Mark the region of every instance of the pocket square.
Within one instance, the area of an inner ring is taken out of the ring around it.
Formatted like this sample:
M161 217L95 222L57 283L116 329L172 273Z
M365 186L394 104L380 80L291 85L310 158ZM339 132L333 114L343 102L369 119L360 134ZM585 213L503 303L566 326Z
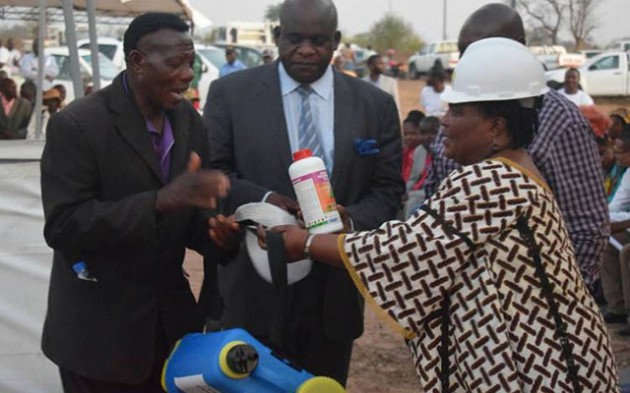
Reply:
M354 144L355 150L359 156L370 156L379 154L380 150L377 146L377 141L374 139L363 139L357 138L359 139L355 139Z

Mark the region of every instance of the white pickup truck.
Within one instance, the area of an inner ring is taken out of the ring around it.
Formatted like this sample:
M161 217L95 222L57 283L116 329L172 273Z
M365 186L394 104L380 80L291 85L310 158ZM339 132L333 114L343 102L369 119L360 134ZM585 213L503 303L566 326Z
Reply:
M447 71L452 71L455 67L459 59L459 52L456 41L438 41L425 46L417 53L411 56L408 61L408 67L409 77L412 79L416 79L422 74L428 73L431 68L437 59L440 59L443 66Z
M581 85L584 91L593 96L626 96L630 95L630 83L629 56L628 52L603 52L587 60L579 69L581 76ZM563 83L566 69L559 69L546 72L546 80Z

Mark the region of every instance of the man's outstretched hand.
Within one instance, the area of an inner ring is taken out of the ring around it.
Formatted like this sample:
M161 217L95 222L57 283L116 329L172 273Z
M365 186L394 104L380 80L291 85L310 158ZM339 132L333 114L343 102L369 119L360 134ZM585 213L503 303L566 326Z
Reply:
M226 197L230 186L229 178L220 171L213 170L201 169L201 158L194 152L192 152L185 172L178 176L170 183L158 191L155 205L158 212L164 213L177 211L188 207L192 207L204 209L214 209L217 205L217 199Z

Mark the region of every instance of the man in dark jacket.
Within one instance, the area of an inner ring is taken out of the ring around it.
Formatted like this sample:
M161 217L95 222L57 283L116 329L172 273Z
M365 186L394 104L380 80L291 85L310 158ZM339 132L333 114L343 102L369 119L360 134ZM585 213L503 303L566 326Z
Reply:
M220 252L208 237L208 219L200 210L216 207L216 198L226 196L229 181L223 174L203 168L208 164L208 141L199 114L182 98L193 76L194 47L186 24L174 14L150 13L137 17L125 32L124 45L127 67L107 88L74 102L50 119L47 131L47 140L42 159L42 196L46 221L44 233L47 242L54 250L48 307L42 345L44 353L59 366L65 392L161 392L160 374L170 346L186 333L200 330L204 323L182 268L186 246L220 259ZM232 232L236 225L228 225L214 230Z

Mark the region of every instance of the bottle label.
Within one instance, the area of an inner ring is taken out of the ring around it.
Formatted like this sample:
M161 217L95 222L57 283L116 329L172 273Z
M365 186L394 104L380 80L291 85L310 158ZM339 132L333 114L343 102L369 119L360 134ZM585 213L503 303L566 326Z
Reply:
M333 191L329 181L327 170L321 170L293 179L293 184L304 219L306 228L309 229L340 221ZM312 195L317 195L317 198L308 197Z

